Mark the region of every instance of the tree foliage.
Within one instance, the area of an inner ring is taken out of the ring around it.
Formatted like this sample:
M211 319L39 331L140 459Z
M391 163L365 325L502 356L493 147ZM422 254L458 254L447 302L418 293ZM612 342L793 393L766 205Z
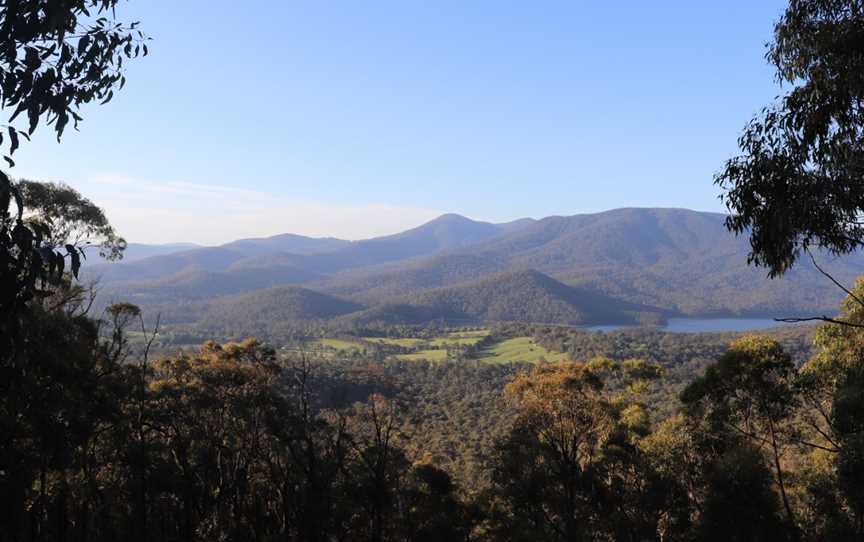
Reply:
M18 351L29 306L39 297L46 295L51 287L60 286L64 281L64 273L67 268L66 257L70 262L68 268L75 277L79 271L81 254L75 246L67 245L58 249L50 242L51 234L49 226L37 221L25 221L23 200L19 190L5 174L0 171L0 369L7 369L8 365L21 364L23 360Z
M19 146L21 138L28 138L41 122L51 124L59 140L71 118L75 127L80 120L79 107L93 101L108 102L116 89L125 85L123 59L147 53L145 38L135 23L125 26L114 18L117 0L76 0L65 2L42 0L0 2L0 108L10 112L9 124L0 133L0 145L6 144L6 161L13 166L11 156ZM17 354L23 315L32 299L44 293L47 286L62 283L67 259L73 275L77 275L82 253L74 241L65 238L70 231L52 233L50 226L41 220L25 220L25 203L20 190L5 173L0 172L0 365L5 367ZM41 199L43 219L49 209L58 209L54 222L65 212L63 228L75 223L93 225L101 220L101 231L90 229L86 234L110 235L109 246L117 240L104 218L93 214L94 206L89 206L89 217L75 216L72 208L61 209L61 191L56 191L51 198ZM12 123L23 113L28 121L26 130L20 130ZM76 194L65 192L73 200L84 201ZM116 255L120 249L116 244L110 251Z
M91 102L107 103L125 83L124 60L147 54L146 36L139 30L137 21L127 25L116 19L115 14L119 0L76 0L60 2L48 0L17 0L0 3L0 77L0 107L12 111L6 130L7 162L13 166L11 156L19 146L20 138L30 136L41 122L51 125L59 140L70 121L75 128L81 120L80 107ZM25 130L18 129L12 124L22 114L27 121ZM0 144L5 140L0 132Z
M70 245L84 252L88 248L94 246L99 247L99 254L106 259L113 260L121 258L126 245L125 240L117 235L102 209L74 189L65 184L22 180L17 182L17 187L25 204L25 216L28 223L38 223L47 226L50 237L44 241L47 246L55 248Z
M864 230L861 218L864 207L864 100L864 4L859 0L792 0L775 27L773 43L769 44L766 58L775 67L777 80L792 87L785 95L749 122L739 140L741 155L730 160L715 181L725 191L723 198L732 213L726 224L732 231L749 234L752 249L750 260L769 269L771 275L780 275L792 266L803 251L812 246L823 247L836 254L848 253L862 245Z
M644 363L615 364L600 357L587 363L567 363L540 365L529 373L520 375L505 390L517 404L517 414L512 430L498 442L493 461L493 494L502 501L502 514L497 519L500 539L527 540L539 538L545 540L642 539L656 531L652 516L654 502L644 499L651 483L642 467L642 458L633 443L632 429L643 429L628 423L641 418L633 413L640 405L602 394L604 374L625 370L636 376L654 375Z

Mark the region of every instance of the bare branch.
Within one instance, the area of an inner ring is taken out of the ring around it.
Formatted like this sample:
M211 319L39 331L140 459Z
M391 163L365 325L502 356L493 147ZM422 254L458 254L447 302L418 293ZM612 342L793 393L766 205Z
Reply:
M815 258L810 250L806 249L807 252L810 257L811 261L818 271L834 283L838 287L844 291L847 295L853 299L860 305L864 308L864 300L863 300L843 285L830 274L827 272L817 263Z
M156 320L152 331L149 334L142 314L139 314L142 331L146 341L144 350L142 356L142 369L146 369L149 360L149 356L152 345L158 335L161 318L161 313L157 313Z
M860 328L864 328L864 324L860 324L836 319L825 316L815 316L817 317L785 318L774 318L774 321L786 323L798 323L812 321L818 321L851 327Z

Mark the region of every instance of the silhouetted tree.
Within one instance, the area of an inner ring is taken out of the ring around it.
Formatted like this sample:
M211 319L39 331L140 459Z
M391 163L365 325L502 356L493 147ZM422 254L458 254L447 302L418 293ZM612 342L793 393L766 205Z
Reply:
M126 25L116 19L116 9L120 0L72 0L61 2L50 0L17 0L0 3L0 107L11 111L5 142L8 147L7 161L12 165L11 156L19 145L19 136L27 137L34 132L41 121L51 124L59 140L70 120L75 127L82 118L79 111L82 105L95 101L105 103L113 97L114 91L125 84L123 60L147 54L146 36L137 28L137 22ZM12 123L21 114L27 121L26 131L19 130Z
M767 107L749 123L739 140L741 155L728 161L715 182L726 191L723 198L732 213L726 225L737 233L748 233L752 247L750 261L767 267L772 276L781 274L792 266L802 251L817 245L837 254L847 253L861 246L864 236L864 223L860 220L864 206L864 46L864 4L859 0L792 0L775 27L773 42L769 44L766 58L776 69L776 80L792 87L779 102Z
M777 542L788 540L788 530L784 528L777 496L772 487L771 471L765 466L761 453L752 445L745 443L730 448L706 466L706 496L696 531L698 540L746 542L767 541Z
M14 166L11 156L20 145L20 139L30 137L41 121L51 125L59 140L70 120L76 125L81 118L79 110L82 105L95 101L106 103L125 82L123 60L147 53L146 38L134 22L127 27L115 19L117 0L73 0L66 2L47 0L22 0L0 3L0 107L10 113L9 122L0 133L0 145L6 145L5 160ZM71 260L69 267L76 275L80 264L80 251L71 243L57 250L56 241L63 236L52 235L50 228L43 221L24 221L25 204L20 191L4 173L0 172L0 369L7 370L12 358L19 357L15 347L21 340L21 314L28 303L46 287L62 280L66 257ZM18 129L13 123L22 114L27 120L27 130ZM42 201L55 208L59 201ZM84 219L92 224L94 216ZM67 220L81 220L68 215Z
M126 246L125 240L117 235L102 209L74 189L64 184L21 180L16 184L25 204L25 219L27 223L40 223L48 227L49 237L42 242L48 247L58 249L69 245L84 252L89 247L98 247L100 255L109 260L120 259Z

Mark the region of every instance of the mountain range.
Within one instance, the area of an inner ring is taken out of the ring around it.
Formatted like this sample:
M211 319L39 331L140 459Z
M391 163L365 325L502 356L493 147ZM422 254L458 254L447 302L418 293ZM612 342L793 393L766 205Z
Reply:
M134 256L121 263L89 265L85 276L98 280L102 302L124 299L139 304L145 311L161 313L167 322L190 323L253 318L249 307L260 306L256 320L265 317L290 320L310 319L349 322L421 323L432 320L461 321L514 320L568 324L653 322L668 316L790 316L835 312L844 294L808 262L803 262L781 279L768 280L765 270L747 266L748 241L727 232L722 214L659 208L626 208L599 213L529 219L494 225L450 213L399 234L358 241L288 235L240 240L214 247L136 245ZM864 267L861 253L837 259L818 253L818 260L837 280L850 285ZM317 310L316 304L339 310Z

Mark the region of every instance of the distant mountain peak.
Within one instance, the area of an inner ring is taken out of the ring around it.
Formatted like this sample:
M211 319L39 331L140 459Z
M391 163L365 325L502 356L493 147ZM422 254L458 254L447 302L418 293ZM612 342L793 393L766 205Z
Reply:
M474 228L493 227L490 223L474 220L459 214L453 213L446 213L403 233L433 230L441 228L451 228L455 227L462 228Z
M429 222L429 223L444 222L456 221L476 223L479 222L464 216L457 213L446 213L441 215Z

